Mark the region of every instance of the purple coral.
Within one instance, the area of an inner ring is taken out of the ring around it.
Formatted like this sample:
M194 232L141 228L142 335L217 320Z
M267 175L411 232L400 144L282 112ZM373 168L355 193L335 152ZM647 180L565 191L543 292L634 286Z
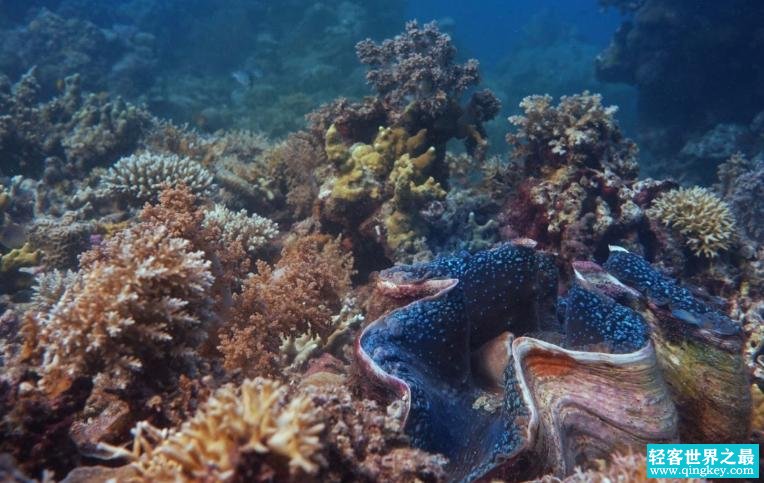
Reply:
M454 64L456 49L448 35L440 32L435 21L420 26L416 21L409 21L405 27L405 33L379 43L366 39L356 44L356 52L361 62L371 67L367 74L367 80L383 97L384 103L397 111L402 111L413 102L424 113L432 117L440 116L447 108L450 100L456 98L468 88L479 82L478 60L470 59L463 64Z

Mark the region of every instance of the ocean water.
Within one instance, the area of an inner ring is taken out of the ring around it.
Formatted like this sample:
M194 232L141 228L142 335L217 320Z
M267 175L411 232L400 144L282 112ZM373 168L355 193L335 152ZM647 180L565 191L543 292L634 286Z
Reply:
M764 439L764 4L759 0L341 0L0 0L0 481L360 481L643 481L649 444L760 444ZM754 482L753 463L740 471Z

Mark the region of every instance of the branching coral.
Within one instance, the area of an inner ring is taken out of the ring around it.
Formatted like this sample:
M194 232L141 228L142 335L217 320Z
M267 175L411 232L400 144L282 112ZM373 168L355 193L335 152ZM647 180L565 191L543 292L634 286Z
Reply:
M205 212L204 226L208 227L214 225L219 227L224 243L229 244L233 242L239 242L248 252L253 253L260 249L279 234L277 224L266 218L253 213L250 217L244 209L238 212L231 211L223 205L216 204L213 208Z
M617 107L613 106L606 107L602 106L602 96L586 92L571 96L563 96L557 106L553 106L551 96L536 95L527 97L519 104L526 114L519 116L513 116L509 118L510 123L517 127L518 131L507 136L507 140L514 148L514 157L535 164L558 166L564 164L580 165L594 167L605 165L611 166L623 176L631 177L636 174L636 145L631 141L623 137L614 118Z
M465 144L469 152L479 157L484 156L487 143L483 123L493 118L500 111L500 102L488 89L474 93L465 107L459 105L461 93L479 82L478 62L472 59L461 65L454 63L456 51L449 36L440 32L435 21L420 27L415 20L406 24L404 33L378 44L369 39L359 42L355 48L362 63L370 66L367 76L368 81L380 94L388 125L406 126L412 134L422 128L427 128L431 138L428 142L440 150L450 138L465 139Z
M106 174L103 179L105 191L116 194L126 195L133 204L140 204L146 201L156 201L160 192L167 187L175 187L183 184L196 194L203 195L209 194L213 185L213 177L203 166L187 158L183 158L176 155L166 155L147 153L139 155L133 155L120 159Z
M730 248L735 238L735 220L727 204L709 190L699 187L676 189L657 198L647 212L648 216L678 231L684 238L686 244L695 255L713 259L721 252Z
M239 369L246 375L279 375L279 367L287 365L289 361L283 360L287 354L282 353L282 338L298 338L310 333L309 338L318 337L324 344L337 328L338 320L331 317L340 312L344 298L350 287L353 259L341 249L337 242L324 235L311 235L299 239L286 246L279 261L272 267L261 261L257 264L258 272L245 281L241 294L235 295L229 324L220 330L220 349L225 357L225 366L230 369Z
M25 357L37 361L40 377L39 385L47 394L56 395L67 389L77 377L94 377L98 385L125 387L137 371L158 369L153 363L173 366L189 362L189 351L204 338L203 328L210 318L211 299L207 293L213 282L209 262L204 259L202 252L191 251L187 240L169 236L167 229L139 225L119 233L82 257L82 266L75 282L68 286L59 300L47 310L28 314L25 326L26 338Z
M119 157L135 149L144 131L153 121L148 113L119 99L111 100L102 96L81 94L79 76L68 77L63 83L64 91L62 95L46 102L40 103L39 94L40 89L33 69L14 86L4 78L0 78L0 152L4 160L0 168L4 171L34 174L42 172L46 158L57 157L64 159L79 169L86 169L98 164L107 165Z
M508 238L520 236L531 238L560 252L565 259L572 260L590 257L594 251L605 249L611 236L622 237L637 230L643 218L643 205L666 185L652 180L637 181L636 145L622 134L614 117L615 107L603 107L600 95L585 93L563 97L555 107L550 96L529 96L521 104L525 114L508 118L517 130L508 134L507 139L514 149L511 155L517 162L509 166L514 176L504 176L509 180L519 180L518 185L506 203L501 218L504 235Z
M244 381L239 387L228 385L216 391L193 417L176 430L161 430L145 422L139 423L134 430L135 437L132 452L102 444L116 456L126 456L133 460L132 464L139 472L143 481L233 481L260 473L270 473L276 480L283 480L290 475L317 473L319 466L314 455L322 449L319 437L324 428L310 399L301 395L287 397L288 388L275 381L257 379Z
M435 21L420 27L416 21L411 21L406 24L404 33L377 45L369 39L359 42L356 47L357 53L361 62L371 67L367 74L367 81L375 87L383 97L384 102L400 113L412 103L427 115L433 118L443 114L451 99L457 99L464 90L479 82L478 61L472 58L462 65L454 64L456 51L449 36L440 32Z

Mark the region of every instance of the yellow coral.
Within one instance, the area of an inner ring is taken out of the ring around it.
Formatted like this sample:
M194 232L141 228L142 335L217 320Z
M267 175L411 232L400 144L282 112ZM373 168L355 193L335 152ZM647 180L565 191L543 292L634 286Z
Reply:
M687 245L695 255L710 258L716 257L720 252L729 248L734 240L735 232L735 220L728 205L712 192L704 188L698 187L692 187L673 190L664 194L655 200L652 206L647 212L648 216L658 220L665 225L676 229L684 238Z
M29 243L25 243L21 248L14 249L2 256L0 263L0 272L6 273L22 267L34 266L40 263L40 255L39 251L33 250Z
M378 200L382 197L388 177L394 169L397 160L405 155L412 155L423 150L426 137L426 130L422 130L410 137L403 128L379 128L379 132L371 144L357 143L350 147L344 145L336 128L333 124L326 133L326 152L329 159L338 165L341 174L332 187L331 198L352 202L367 200Z
M174 430L160 430L146 422L139 423L134 430L134 439L132 451L104 444L100 447L118 457L128 457L145 481L232 481L246 455L272 455L277 458L268 460L271 465L283 462L285 470L294 475L301 472L313 474L320 468L314 456L321 448L319 436L324 428L310 399L305 394L287 398L288 387L274 381L259 378L244 381L241 386L226 385L214 393L200 410L190 419Z

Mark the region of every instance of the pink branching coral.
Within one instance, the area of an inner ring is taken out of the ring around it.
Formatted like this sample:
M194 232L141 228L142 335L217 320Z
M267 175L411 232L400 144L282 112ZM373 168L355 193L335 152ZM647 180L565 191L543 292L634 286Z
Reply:
M235 296L229 323L219 333L221 351L225 358L225 366L230 369L241 369L245 375L279 375L283 356L281 349L284 337L298 337L307 333L326 340L335 329L336 320L331 317L340 312L344 299L350 288L353 261L352 257L341 249L338 242L325 235L311 235L297 240L286 246L280 260L272 267L261 261L257 263L258 273L246 280L241 293Z

